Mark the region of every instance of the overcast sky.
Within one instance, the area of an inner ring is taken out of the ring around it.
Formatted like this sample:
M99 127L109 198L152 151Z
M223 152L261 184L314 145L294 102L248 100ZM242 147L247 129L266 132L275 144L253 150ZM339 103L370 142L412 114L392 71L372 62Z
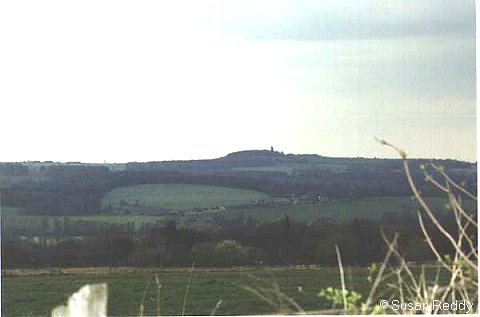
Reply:
M63 1L1 1L0 9L0 161L51 160L56 161L115 162L210 158L222 156L233 151L274 147L287 153L313 153L330 156L395 157L395 153L374 142L373 135L383 138L405 149L411 157L446 158L476 161L475 2L458 0L406 1L244 1Z

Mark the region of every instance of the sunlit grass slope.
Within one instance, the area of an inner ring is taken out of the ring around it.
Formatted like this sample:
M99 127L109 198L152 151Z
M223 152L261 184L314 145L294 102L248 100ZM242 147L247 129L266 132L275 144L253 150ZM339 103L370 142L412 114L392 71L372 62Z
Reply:
M255 203L253 202L258 199L268 199L269 195L256 191L213 186L185 184L148 184L117 188L108 193L102 201L102 207L110 206L114 208L125 208L125 206L135 206L146 207L146 209L156 208L178 210L187 210L195 208L206 208L220 206L229 206Z

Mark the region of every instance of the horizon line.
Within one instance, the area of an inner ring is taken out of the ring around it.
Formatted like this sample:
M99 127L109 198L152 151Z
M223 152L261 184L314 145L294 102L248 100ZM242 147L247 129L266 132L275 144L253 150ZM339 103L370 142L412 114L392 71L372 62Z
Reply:
M321 157L339 159L345 158L350 159L370 159L374 160L376 159L393 160L397 159L401 161L401 157L381 157L375 156L371 157L363 156L327 156L315 153L283 153L283 151L273 151L266 149L254 149L252 150L243 150L231 152L221 157L207 158L185 159L156 160L135 161L113 162L109 162L105 160L102 162L71 161L41 160L6 161L0 161L0 164L17 163L37 163L60 164L82 164L111 165L116 165L132 163L143 163L166 162L184 162L191 161L214 160L224 158L231 154L245 152L265 151L272 152L284 155L315 155ZM438 158L416 157L407 157L407 160L448 160L471 163L472 164L476 164L478 160L468 160L456 158Z

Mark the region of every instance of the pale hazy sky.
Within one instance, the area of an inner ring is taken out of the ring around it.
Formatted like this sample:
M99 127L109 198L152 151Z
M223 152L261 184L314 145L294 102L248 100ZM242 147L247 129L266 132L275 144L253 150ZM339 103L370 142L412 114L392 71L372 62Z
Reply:
M56 1L1 1L0 7L0 161L49 160L59 161L116 162L206 158L219 157L233 151L274 147L287 153L313 153L330 156L396 157L391 151L372 140L374 135L388 140L405 149L410 156L476 160L475 2L454 0L368 1L245 1L65 1Z

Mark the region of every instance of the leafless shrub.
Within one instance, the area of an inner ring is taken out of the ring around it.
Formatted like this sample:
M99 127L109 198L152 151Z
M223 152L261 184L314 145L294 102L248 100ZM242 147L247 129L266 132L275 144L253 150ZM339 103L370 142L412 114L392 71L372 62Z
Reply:
M473 311L469 313L478 312L478 263L478 251L476 242L471 234L472 230L476 231L478 227L475 215L471 212L467 211L462 204L462 198L471 199L476 202L478 197L468 191L461 185L453 181L441 167L432 162L420 166L426 181L442 191L448 198L450 210L454 214L456 228L446 228L440 221L422 195L413 179L406 153L395 146L383 140L378 140L381 144L393 148L401 157L405 174L413 195L419 206L417 212L418 222L426 242L433 253L436 257L438 265L434 281L426 277L425 269L422 265L420 274L414 274L413 270L401 255L396 246L396 239L390 241L384 234L383 237L389 248L389 251L399 264L393 267L389 276L384 275L384 272L378 271L377 279L388 289L390 299L395 298L401 302L418 303L428 303L421 312L426 314L449 313L460 313L460 311L440 311L440 307L431 305L435 299L442 303L459 301L465 301L473 304ZM428 219L436 230L451 244L454 254L450 256L444 256L438 251L425 224L425 219ZM373 287L362 312L367 313L372 311L372 299L377 288ZM439 278L441 271L446 272L448 279L448 283L441 283ZM411 314L417 312L410 310L399 310L393 312ZM390 257L388 253L386 259Z

